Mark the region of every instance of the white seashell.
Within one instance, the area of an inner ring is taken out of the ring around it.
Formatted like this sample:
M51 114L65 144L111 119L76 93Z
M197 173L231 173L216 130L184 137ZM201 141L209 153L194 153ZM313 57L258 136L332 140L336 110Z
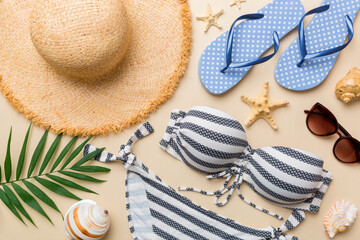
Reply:
M354 204L352 204L348 201L342 200L343 201L338 201L330 208L328 212L324 218L324 223L325 229L327 233L330 238L333 238L337 233L342 232L348 229L354 221L356 217L358 209L356 208Z
M110 224L110 220L109 216L108 211L91 200L83 200L78 202L71 207L66 214L64 219L65 227L67 234L71 240L92 240L101 239L106 233L109 228Z

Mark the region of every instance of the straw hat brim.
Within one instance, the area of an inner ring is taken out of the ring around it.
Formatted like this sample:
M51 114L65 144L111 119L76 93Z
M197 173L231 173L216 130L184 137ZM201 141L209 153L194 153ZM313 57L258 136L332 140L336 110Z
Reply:
M131 28L131 42L126 56L118 67L103 77L88 82L76 80L59 73L41 57L33 45L29 31L29 16L36 0L1 0L0 5L0 74L2 78L0 82L0 89L11 104L27 118L37 125L57 133L64 133L70 135L83 136L103 134L120 131L143 120L161 104L165 102L174 92L180 78L184 73L190 56L191 40L191 22L189 6L186 0L157 0L139 1L123 0Z

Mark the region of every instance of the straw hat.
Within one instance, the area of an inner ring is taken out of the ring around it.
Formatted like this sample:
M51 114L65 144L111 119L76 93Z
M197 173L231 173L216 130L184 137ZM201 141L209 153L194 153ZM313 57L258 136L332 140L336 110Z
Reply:
M142 120L172 95L180 78L183 74L190 54L191 36L191 23L189 7L186 0L7 0L0 0L0 74L2 78L0 85L1 91L14 107L34 123L55 132L81 136L102 134L119 131Z

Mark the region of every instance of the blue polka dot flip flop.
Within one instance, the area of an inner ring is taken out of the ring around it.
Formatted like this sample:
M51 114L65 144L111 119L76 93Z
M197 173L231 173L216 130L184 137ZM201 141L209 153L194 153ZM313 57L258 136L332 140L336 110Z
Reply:
M246 74L252 66L266 61L275 55L279 46L279 40L297 26L301 18L305 13L304 8L300 0L275 0L256 13L244 15L235 20L230 30L222 34L205 49L200 59L199 66L199 76L204 87L212 94L220 94L229 90L237 84ZM263 53L274 45L274 53L265 57L259 58ZM247 20L237 25L235 24L241 20Z
M339 52L349 44L353 37L354 32L352 23L358 13L360 6L360 0L323 0L321 6L306 13L299 23L299 38L293 42L283 54L278 63L275 72L275 77L278 83L285 88L292 90L299 91L307 90L316 87L327 77L336 61ZM305 17L312 14L316 14L304 31L303 21ZM345 41L348 35L348 39L345 43Z

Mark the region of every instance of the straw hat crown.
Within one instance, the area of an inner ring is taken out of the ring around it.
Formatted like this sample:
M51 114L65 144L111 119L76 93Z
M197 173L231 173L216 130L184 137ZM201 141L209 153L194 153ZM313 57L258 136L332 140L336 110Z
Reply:
M30 16L30 35L33 43L39 54L53 67L58 71L67 75L78 78L94 78L105 74L117 66L124 57L130 43L129 25L127 21L126 13L122 1L116 0L37 0L36 4Z

